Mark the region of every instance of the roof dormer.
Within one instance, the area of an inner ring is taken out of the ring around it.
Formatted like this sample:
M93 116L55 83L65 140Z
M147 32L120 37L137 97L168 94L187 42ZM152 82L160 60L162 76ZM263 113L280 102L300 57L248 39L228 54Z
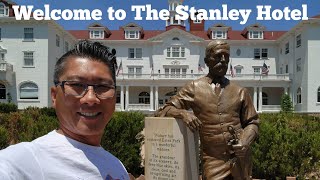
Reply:
M265 26L261 26L261 25L257 23L249 26L248 26L243 30L241 34L247 38L250 39L264 39L264 31L266 30Z
M88 26L89 34L89 38L92 39L102 39L107 38L111 35L111 31L106 27L105 27L98 23L94 23Z
M0 2L0 17L8 17L9 15L9 6L2 2Z
M122 27L123 31L124 29L125 39L139 39L143 38L143 28L140 26L134 23L130 23Z
M208 29L208 34L211 39L228 39L228 30L232 29L230 27L223 24L217 24L213 26Z

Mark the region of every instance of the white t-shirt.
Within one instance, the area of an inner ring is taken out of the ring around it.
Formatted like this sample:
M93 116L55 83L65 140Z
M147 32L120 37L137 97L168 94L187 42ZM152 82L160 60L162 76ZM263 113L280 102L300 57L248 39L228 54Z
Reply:
M23 180L21 179L40 180L54 179L61 180L71 180L75 179L80 180L95 180L99 179L110 180L129 180L128 174L122 163L114 156L102 148L81 143L58 133L54 130L46 135L39 138L31 142L26 142L17 144L0 151L0 179L5 179Z

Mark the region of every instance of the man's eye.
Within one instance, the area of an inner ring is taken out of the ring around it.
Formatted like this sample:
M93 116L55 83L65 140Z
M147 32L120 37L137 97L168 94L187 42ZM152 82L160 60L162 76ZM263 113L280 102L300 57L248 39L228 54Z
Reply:
M96 89L101 90L107 90L112 89L112 86L108 85L98 85L97 84Z
M85 87L85 85L80 83L71 83L69 84L68 85L75 88L81 88Z

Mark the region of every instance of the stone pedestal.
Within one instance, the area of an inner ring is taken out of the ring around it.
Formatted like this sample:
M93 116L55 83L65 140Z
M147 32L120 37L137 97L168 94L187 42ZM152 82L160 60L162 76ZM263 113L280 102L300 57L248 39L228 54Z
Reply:
M145 120L145 178L148 180L197 180L199 176L198 166L199 167L199 137L197 133L192 133L181 120L173 118L163 117L147 117Z

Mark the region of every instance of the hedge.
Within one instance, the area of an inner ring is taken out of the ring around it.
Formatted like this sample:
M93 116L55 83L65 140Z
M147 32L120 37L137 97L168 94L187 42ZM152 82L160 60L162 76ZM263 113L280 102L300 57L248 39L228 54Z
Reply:
M261 122L259 131L259 136L256 142L253 146L253 177L257 178L272 179L285 179L286 176L295 176L300 179L315 178L310 175L312 172L319 175L320 169L320 119L314 117L289 113L280 113L278 114L261 114L260 116Z
M12 103L0 103L0 113L5 113L16 112L18 109L17 105Z
M319 118L289 113L280 113L276 114L260 114L261 123L258 137L252 148L253 156L253 177L264 179L285 179L286 176L296 176L300 179L320 179L320 120ZM143 138L137 138L142 130L144 126L143 120L145 116L141 113L135 112L116 112L109 123L102 138L102 146L120 159L123 163L129 172L137 176L143 173L144 169L141 166L140 148ZM26 110L7 113L0 113L0 149L4 148L11 144L17 143L23 141L30 141L49 132L58 127L58 122L55 114L53 108L27 108Z

